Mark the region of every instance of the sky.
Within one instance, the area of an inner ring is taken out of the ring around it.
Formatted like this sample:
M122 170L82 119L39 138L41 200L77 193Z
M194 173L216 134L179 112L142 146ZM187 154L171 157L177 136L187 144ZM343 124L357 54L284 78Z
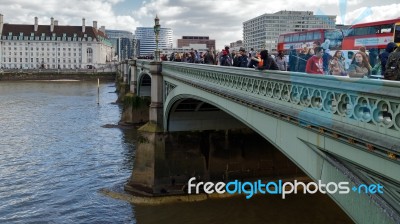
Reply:
M93 21L98 21L98 27L104 26L108 29L116 29L134 32L137 27L153 27L156 13L160 19L161 27L172 28L173 32L174 46L178 45L176 40L184 36L208 36L216 41L217 49L221 49L225 45L243 39L243 22L263 14L277 12L281 10L312 11L319 15L337 15L337 24L344 24L349 25L361 22L366 22L400 18L400 4L398 0L273 0L264 1L244 0L149 0L142 1L136 0L16 0L0 0L0 12L4 17L3 22L13 24L33 24L35 15L39 20L39 25L49 25L51 17L59 21L59 25L81 25L84 16L87 26L91 26Z

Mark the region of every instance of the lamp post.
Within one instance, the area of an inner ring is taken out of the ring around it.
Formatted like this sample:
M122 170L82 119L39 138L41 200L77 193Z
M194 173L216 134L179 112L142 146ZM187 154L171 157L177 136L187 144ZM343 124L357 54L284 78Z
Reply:
M160 61L160 52L158 48L158 43L159 39L158 41L160 31L160 27L159 20L158 16L156 15L154 28L155 36L156 45L155 56L154 60L156 61Z

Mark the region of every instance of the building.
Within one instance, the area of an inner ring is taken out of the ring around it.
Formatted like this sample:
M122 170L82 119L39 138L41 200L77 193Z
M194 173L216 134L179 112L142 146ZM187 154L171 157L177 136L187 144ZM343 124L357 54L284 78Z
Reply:
M154 28L152 27L137 27L135 33L135 37L136 41L134 41L138 44L139 54L138 56L147 56L154 55L154 51L156 50L156 45ZM160 28L158 48L160 49L165 48L172 48L173 44L173 42L172 38L173 32L171 28Z
M335 28L336 19L336 15L315 15L310 11L281 11L271 14L264 14L244 22L243 25L243 36L244 46L248 51L250 48L259 49L267 49L272 51L276 51L277 47L278 38L280 34L292 32L302 31L310 29L325 28Z
M134 53L133 41L134 37L132 33L132 32L121 30L107 30L105 31L107 36L111 42L113 47L113 56L119 61L123 60L124 59L128 59L133 57Z
M112 53L112 47L110 42L105 34L105 27L97 28L97 22L93 20L93 26L86 26L84 17L82 20L82 26L64 26L58 25L58 21L51 18L49 25L39 25L37 16L34 20L34 24L30 25L20 24L5 24L3 21L3 15L0 14L0 67L11 69L15 68L22 69L44 68L57 69L67 69L84 68L99 67L111 61Z
M209 39L209 37L207 36L182 36L182 39L178 39L177 42L178 48L188 47L191 44L205 44L208 49L215 49L215 40Z
M238 40L238 41L230 43L229 48L230 46L230 51L234 51L232 50L239 51L243 46L243 42L242 40Z
M172 54L173 53L186 53L191 51L193 50L191 49L196 50L201 53L201 52L205 53L208 49L205 44L189 44L189 46L180 47L176 48L162 48L161 50L161 54L167 54L168 56Z

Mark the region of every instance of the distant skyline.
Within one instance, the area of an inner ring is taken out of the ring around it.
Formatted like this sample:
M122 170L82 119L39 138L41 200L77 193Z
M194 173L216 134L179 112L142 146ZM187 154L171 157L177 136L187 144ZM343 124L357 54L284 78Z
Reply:
M59 21L59 25L81 25L83 16L86 20L86 25L91 26L93 20L98 21L98 27L104 26L108 29L126 30L134 33L136 27L152 27L154 23L154 16L158 15L162 27L173 29L173 45L177 45L176 40L184 36L208 36L216 41L217 49L243 38L243 22L266 13L274 13L282 10L305 11L311 11L318 15L337 15L337 24L349 24L398 18L400 14L400 3L396 0L387 0L383 1L373 0L324 0L290 1L286 4L279 0L262 1L238 0L221 0L217 1L211 0L149 0L145 1L129 0L90 0L86 1L74 0L63 1L55 0L1 0L0 5L0 14L4 14L4 22L18 24L33 24L35 16L39 18L39 25L49 25L51 17Z

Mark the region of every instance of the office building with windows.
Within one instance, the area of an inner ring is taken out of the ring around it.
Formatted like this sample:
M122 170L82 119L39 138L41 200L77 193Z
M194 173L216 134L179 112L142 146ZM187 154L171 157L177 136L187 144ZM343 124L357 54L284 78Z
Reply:
M336 19L336 15L314 15L314 13L310 11L280 11L272 14L264 14L244 22L243 25L243 40L246 50L253 48L258 50L265 49L276 52L278 40L280 34L320 28L335 28Z
M137 27L135 33L135 39L136 39L135 43L138 44L139 53L138 56L149 56L154 55L154 51L156 50L156 45L154 28L152 27ZM161 28L159 35L159 41L158 45L159 49L168 48L172 48L173 44L173 40L172 38L173 32L171 28Z
M211 39L210 40L208 36L182 36L182 38L177 40L177 42L178 48L182 48L187 47L191 44L205 44L207 49L215 49L215 40Z
M34 20L34 24L30 25L22 24L8 24L3 22L3 15L0 14L0 67L8 69L32 69L36 68L51 69L71 69L84 68L99 67L111 61L112 53L112 46L105 33L105 27L97 28L97 22L93 20L93 26L86 26L84 17L81 26L65 26L58 25L58 21L51 18L49 25L39 25L37 16Z
M113 56L119 61L126 59L132 58L134 53L133 41L134 37L132 32L121 30L106 30L106 34L113 46Z

